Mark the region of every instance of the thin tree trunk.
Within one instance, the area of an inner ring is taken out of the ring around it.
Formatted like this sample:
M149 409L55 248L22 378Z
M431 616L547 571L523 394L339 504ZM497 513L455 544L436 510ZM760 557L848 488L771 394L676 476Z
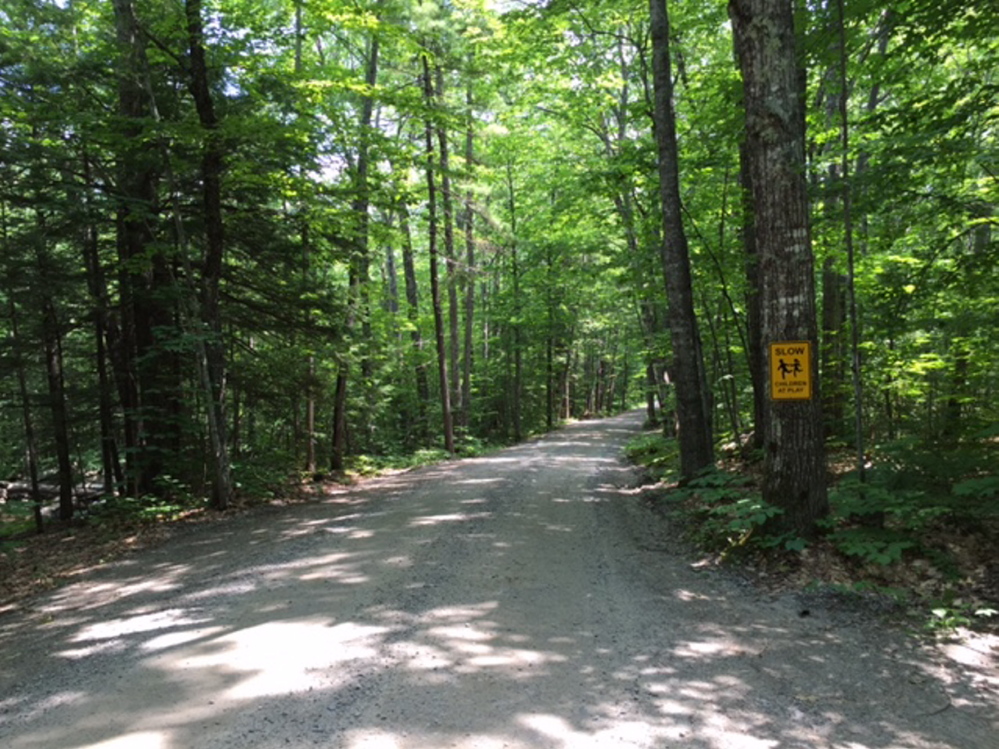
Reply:
M83 258L91 300L96 350L95 355L98 377L99 399L98 403L100 434L103 493L108 495L115 494L115 477L121 468L116 468L113 420L113 405L106 342L109 305L106 282L98 251L98 229L88 218L83 249ZM91 183L89 160L85 156L84 165L87 185Z
M438 369L445 449L450 453L455 453L453 420L450 401L447 353L439 277L439 253L437 243L437 199L436 192L434 146L434 129L432 121L428 115L425 125L425 139L427 164L426 173L428 192L428 243L429 247L431 291L438 363ZM423 69L424 99L429 112L434 104L433 83L427 54L422 54Z
M459 314L456 252L454 236L454 216L450 161L449 139L446 126L440 125L436 126L439 148L439 166L441 178L441 203L443 211L444 245L444 255L446 262L446 283L448 296L450 396L453 410L459 413L463 410L459 360L460 339L459 334L460 325ZM443 69L438 63L434 68L436 84L436 98L441 112L445 112Z
M403 245L402 249L404 278L407 303L407 318L411 326L410 336L417 360L414 369L417 388L419 419L419 433L421 440L425 438L426 422L425 408L430 399L429 387L426 364L422 361L424 344L419 325L419 297L415 269L412 240L408 211L402 204L399 209L400 221L403 231Z
M465 260L466 267L463 275L464 293L464 318L461 399L462 410L461 421L467 427L470 421L471 403L471 376L474 357L474 345L473 328L475 305L475 249L473 195L471 187L474 158L474 139L472 110L473 104L472 85L470 80L466 92L466 109L467 123L465 141L465 151L466 179L470 182L465 194L464 214Z
M743 194L741 237L743 248L747 286L746 295L747 357L753 393L753 432L749 447L755 450L762 450L764 439L768 398L763 349L760 298L760 279L753 200L753 185L747 144L744 137L739 146L740 166L740 186Z
M229 387L231 406L229 410L231 417L231 424L229 433L231 453L238 462L242 454L243 438L243 389L239 378L231 378ZM235 345L230 351L230 361L235 360ZM230 328L230 341L235 342L235 332Z
M24 430L26 455L36 532L40 534L44 532L44 527L39 479L39 466L37 441L29 395L23 347L19 329L17 309L12 293L8 300L13 348L18 384ZM6 234L6 225L3 230Z
M510 218L510 254L513 301L514 308L513 315L514 319L511 323L513 371L511 400L513 434L514 442L522 441L522 396L523 368L521 334L520 259L518 253L518 242L517 233L518 229L516 196L514 183L512 162L508 160L506 166L508 197L508 207Z
M335 472L344 470L347 445L347 421L346 414L347 392L347 365L345 361L341 361L336 381L334 394L333 433L330 468Z
M305 376L306 420L306 451L305 470L311 474L315 474L317 467L316 449L317 445L316 416L316 398L318 387L316 379L316 363L314 354L310 354L307 359ZM303 0L295 0L294 31L295 35L294 52L294 75L301 76L303 69L304 11ZM310 242L310 227L307 219L303 216L300 231L302 249L302 266L303 286L307 286L310 279L311 251ZM307 311L304 319L307 327L311 319Z
M835 259L831 256L825 260L822 275L823 294L822 299L822 360L824 433L827 438L842 438L844 434L846 398L845 385L845 339L847 278L835 270Z
M552 252L552 247L548 245L545 251L546 279L545 287L546 303L547 330L545 350L545 387L546 399L545 418L547 431L552 431L555 420L555 390L556 386L554 365L555 331L555 315L553 293L555 283Z
M369 46L365 76L367 90L362 98L359 122L360 140L357 158L355 182L356 197L352 203L355 225L349 267L349 293L347 317L345 327L349 341L360 316L362 328L363 346L369 345L370 340L367 303L367 286L369 274L369 224L370 190L368 177L370 156L369 145L374 103L372 91L377 80L378 70L379 40L373 37ZM334 395L334 411L331 468L335 471L343 470L347 444L347 401L350 376L350 356L348 352L341 358ZM363 356L361 370L363 378L370 378L370 362L368 356Z
M70 521L74 515L72 465L63 369L63 359L58 318L53 300L49 297L44 300L43 311L43 335L48 387L59 482L59 518L64 521Z
M713 464L710 400L704 367L701 342L694 308L688 246L682 223L682 212L679 185L678 155L672 99L672 78L669 51L669 23L665 0L650 0L651 24L653 51L653 77L655 96L655 128L659 165L660 197L663 214L664 240L662 247L663 268L669 306L670 326L673 351L680 452L681 476L688 480Z
M841 169L844 228L848 267L847 278L847 294L851 332L851 368L854 402L854 430L856 469L861 482L865 481L865 445L863 425L863 392L860 371L860 333L856 294L855 254L853 236L852 194L850 183L847 59L844 1L837 0L839 49L839 77L840 81L839 110L841 125Z
M205 387L206 407L213 473L212 486L212 503L218 509L226 510L231 502L233 491L225 412L225 355L219 306L220 283L222 275L225 243L221 199L221 179L224 166L224 148L209 84L205 55L201 0L186 0L191 88L201 126L205 132L201 170L206 241L202 273L201 306L201 321L209 334L208 340L203 342L206 380Z
M397 263L395 253L395 249L390 243L383 246L385 258L384 274L387 285L387 296L384 303L384 309L396 319L400 309L399 302L398 276Z

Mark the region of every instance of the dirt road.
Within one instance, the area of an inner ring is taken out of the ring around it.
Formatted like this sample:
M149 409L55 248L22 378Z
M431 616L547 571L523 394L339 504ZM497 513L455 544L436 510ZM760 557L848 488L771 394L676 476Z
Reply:
M502 747L754 749L999 748L996 654L985 647L920 647L898 635L810 601L807 617L795 597L770 600L721 574L696 571L657 530L661 523L635 497L632 472L619 461L621 446L641 428L639 413L576 424L531 445L378 480L314 504L293 506L185 531L169 544L109 566L32 603L28 610L0 618L0 747L7 749L86 747L149 749L305 747L421 749Z

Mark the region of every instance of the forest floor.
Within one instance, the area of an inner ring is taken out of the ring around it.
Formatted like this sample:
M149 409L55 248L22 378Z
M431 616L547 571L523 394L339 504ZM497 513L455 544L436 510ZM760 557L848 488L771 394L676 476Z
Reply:
M895 623L939 637L958 638L971 631L999 636L999 519L984 517L973 523L943 517L929 523L912 541L913 547L891 562L878 562L861 554L849 556L825 535L811 540L805 549L785 552L738 541L738 533L731 534L731 542L708 550L704 544L719 541L717 534L708 540L701 524L706 511L703 500L696 491L680 492L684 497L676 500L677 484L649 479L643 489L651 505L666 518L677 543L685 544L690 555L699 557L701 565L723 567L761 589L773 592L801 592L823 590L854 598L882 611ZM759 463L749 463L731 456L722 460L722 472L743 478L745 487L759 486ZM846 469L831 462L830 478L834 483Z
M5 749L285 747L432 749L556 748L813 749L994 749L999 727L999 642L983 634L950 641L914 637L882 622L881 611L861 600L819 591L764 590L725 569L693 560L673 524L656 513L635 469L619 459L625 443L641 430L640 413L575 424L530 444L343 487L327 485L321 495L214 517L206 515L113 539L91 539L83 533L52 534L50 555L98 540L114 562L79 555L74 569L35 575L45 585L65 573L69 582L11 605L0 617L0 743Z

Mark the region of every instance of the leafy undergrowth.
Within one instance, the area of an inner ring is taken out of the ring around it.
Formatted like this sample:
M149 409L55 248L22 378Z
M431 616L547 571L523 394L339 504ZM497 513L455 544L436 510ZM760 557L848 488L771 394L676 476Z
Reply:
M960 628L999 632L999 502L994 448L922 451L905 444L887 447L859 482L848 454L830 454L830 517L823 521L819 536L808 540L789 534L767 533L782 511L762 500L759 489L761 464L733 452L721 460L716 468L681 486L674 480L678 461L676 442L649 432L631 443L627 452L632 461L646 467L650 480L652 501L672 519L689 541L715 564L729 564L752 576L757 584L773 590L827 590L875 597L893 602L892 610L911 616L929 631L948 632Z

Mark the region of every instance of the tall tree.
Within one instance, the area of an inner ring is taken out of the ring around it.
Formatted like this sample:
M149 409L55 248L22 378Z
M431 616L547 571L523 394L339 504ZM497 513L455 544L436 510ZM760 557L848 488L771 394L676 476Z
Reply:
M751 177L754 221L759 268L759 297L763 345L794 341L807 342L817 352L817 326L805 160L804 74L797 53L792 3L781 0L729 0L736 51L743 77L747 151ZM770 400L764 426L763 499L784 510L780 523L789 530L802 534L813 533L816 521L828 512L821 406L817 373L817 356L810 356L811 397L795 400ZM776 364L768 360L768 374Z
M440 283L438 236L436 171L438 167L435 159L433 114L436 101L428 51L422 54L423 76L423 91L426 110L425 128L426 172L428 199L428 238L430 265L431 292L438 363L438 373L445 449L451 454L455 451L453 416L451 406L448 370L448 350L446 345Z
M220 290L225 248L221 182L224 163L224 146L210 84L205 50L201 0L187 0L185 5L190 66L190 86L201 126L205 132L201 163L203 214L205 229L205 250L203 254L200 316L207 333L207 339L198 339L197 348L205 394L212 469L212 503L219 509L226 509L230 504L233 492L225 413L225 353L220 312Z
M169 344L175 333L171 269L163 248L157 244L154 228L158 218L158 184L162 169L159 150L151 147L150 125L153 121L147 42L132 0L114 0L114 11L118 48L118 105L123 141L118 151L116 222L122 330L116 355L116 375L125 417L125 443L129 477L129 490L136 495L155 494L169 457L178 453L180 398L177 359Z
M473 91L470 79L466 88L465 106L466 110L464 158L467 184L464 199L464 208L462 221L465 243L465 268L462 277L464 296L464 316L461 388L461 420L463 426L468 426L471 405L472 375L474 356L475 277L474 272L476 259L475 248L475 217L473 207L473 189L472 185L475 135L473 109Z
M682 477L689 479L713 464L712 420L711 401L705 374L701 341L694 308L688 245L682 221L682 211L679 181L679 166L675 119L672 101L673 93L669 43L669 19L665 0L650 0L651 28L653 49L654 115L664 233L662 257L669 308L669 322L673 351L673 379L675 383Z
M350 244L347 332L349 337L357 332L358 322L363 333L363 347L370 344L369 298L370 248L370 206L371 202L370 165L370 149L374 108L374 89L378 76L380 42L377 35L373 35L367 46L364 81L365 89L361 102L359 117L359 139L355 167L355 197L352 203L353 221L354 226ZM335 470L343 470L347 439L347 399L351 365L351 355L345 352L340 363L335 391L333 435L333 456L331 467ZM367 380L371 380L370 357L364 354L360 373Z

